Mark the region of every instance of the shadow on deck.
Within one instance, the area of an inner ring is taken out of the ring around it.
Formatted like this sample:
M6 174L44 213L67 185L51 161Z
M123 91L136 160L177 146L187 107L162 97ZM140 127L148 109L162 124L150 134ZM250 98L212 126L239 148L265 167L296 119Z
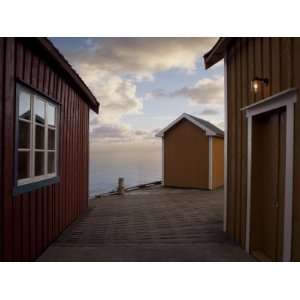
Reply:
M110 196L90 201L91 209L68 228L63 233L43 254L37 261L255 261L252 257L248 256L241 248L230 242L222 230L223 198L223 189L212 191L163 188L159 187L153 187L148 189L134 191L122 196Z

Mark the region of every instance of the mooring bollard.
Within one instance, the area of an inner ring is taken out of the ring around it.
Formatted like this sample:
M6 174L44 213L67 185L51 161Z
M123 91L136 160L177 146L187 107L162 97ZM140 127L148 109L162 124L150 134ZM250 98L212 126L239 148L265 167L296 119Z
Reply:
M124 179L125 178L121 177L119 178L118 179L118 192L120 195L124 195L125 191L124 184Z

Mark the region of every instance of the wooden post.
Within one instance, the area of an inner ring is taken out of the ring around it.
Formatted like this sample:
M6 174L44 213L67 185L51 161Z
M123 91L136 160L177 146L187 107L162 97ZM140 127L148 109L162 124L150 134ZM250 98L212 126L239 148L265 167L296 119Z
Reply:
M125 178L121 177L119 178L118 179L118 192L120 195L124 195L125 191L124 184L124 179Z

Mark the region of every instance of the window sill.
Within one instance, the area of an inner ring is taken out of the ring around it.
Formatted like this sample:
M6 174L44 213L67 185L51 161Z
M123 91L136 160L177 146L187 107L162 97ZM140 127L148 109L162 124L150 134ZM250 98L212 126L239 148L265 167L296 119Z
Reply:
M29 192L42 188L47 186L52 185L59 182L60 180L59 176L57 176L47 179L46 179L36 182L25 184L19 186L15 186L14 190L13 191L13 195L15 196Z

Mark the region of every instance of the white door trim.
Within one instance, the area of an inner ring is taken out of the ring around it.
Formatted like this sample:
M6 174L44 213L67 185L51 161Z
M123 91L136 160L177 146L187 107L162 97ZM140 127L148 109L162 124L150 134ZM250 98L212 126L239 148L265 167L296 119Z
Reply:
M284 202L283 247L283 261L291 261L292 229L292 218L293 186L293 170L294 158L293 153L294 149L294 105L297 100L297 89L289 89L246 107L242 109L246 111L248 129L247 130L248 151L247 162L247 193L246 226L246 251L250 252L251 206L251 177L252 155L252 121L253 116L282 107L286 107L286 139L285 184Z
M207 137L209 138L209 190L212 190L213 186L213 140L212 136Z

